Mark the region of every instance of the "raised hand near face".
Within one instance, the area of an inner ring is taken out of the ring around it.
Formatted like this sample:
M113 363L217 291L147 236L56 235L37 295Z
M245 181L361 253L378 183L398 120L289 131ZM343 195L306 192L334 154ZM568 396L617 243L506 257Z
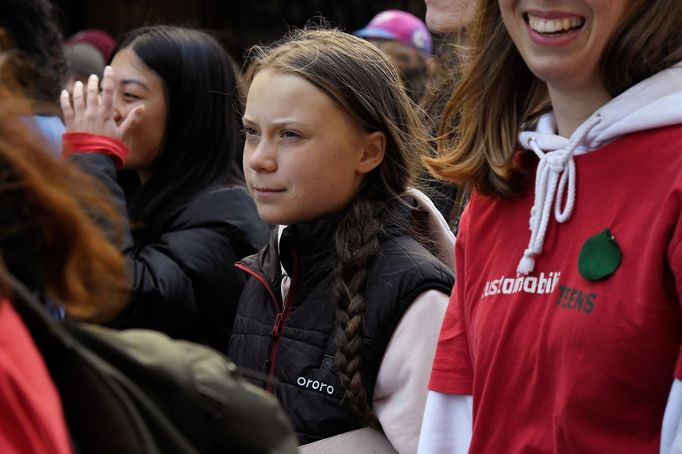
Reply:
M67 91L63 90L60 97L60 101L67 132L83 132L111 137L127 144L129 133L139 121L145 106L139 106L134 109L121 121L114 108L114 88L113 69L108 65L104 71L102 81L102 91L99 90L99 78L94 74L89 77L85 91L83 82L78 81L74 84L72 100Z

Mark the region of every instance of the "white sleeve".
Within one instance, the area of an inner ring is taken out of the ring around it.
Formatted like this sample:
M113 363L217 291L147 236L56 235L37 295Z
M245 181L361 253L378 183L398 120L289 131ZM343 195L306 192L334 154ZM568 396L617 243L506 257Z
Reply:
M667 403L663 419L661 434L661 439L660 454L682 454L682 427L680 424L682 421L682 381L675 379L673 382Z
M423 454L466 454L469 448L472 434L472 410L473 398L469 395L447 394L434 391L429 391L423 420L418 453Z
M402 454L416 453L422 418L427 392L427 387L440 329L449 298L447 294L434 290L429 290L418 296L404 315L393 334L380 365L374 392L373 408L387 437L396 450Z

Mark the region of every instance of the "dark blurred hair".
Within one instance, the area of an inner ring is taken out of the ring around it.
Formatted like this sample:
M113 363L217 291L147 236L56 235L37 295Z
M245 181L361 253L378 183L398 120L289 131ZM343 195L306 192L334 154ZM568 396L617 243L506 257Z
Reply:
M48 297L62 303L71 316L101 321L113 318L125 305L128 295L128 284L123 259L117 247L106 238L100 227L93 222L90 215L95 214L99 219L120 231L120 220L112 206L103 199L103 190L97 182L68 163L58 161L42 148L42 142L31 133L22 118L27 112L8 100L13 95L0 88L0 189L0 262L25 285L42 297Z
M167 115L164 140L161 152L153 168L152 176L140 189L129 209L134 222L143 222L162 212L171 200L185 200L202 188L214 183L243 184L240 158L243 148L243 137L241 133L241 119L238 112L239 100L236 78L226 51L214 38L201 31L170 26L150 26L136 29L125 35L112 52L112 56L126 48L130 48L144 64L161 78L164 85Z
M18 82L25 85L25 96L36 101L41 101L57 106L59 95L68 69L63 51L62 36L56 21L52 4L47 0L3 0L0 9L0 27L4 27L9 33L14 45L14 51L18 56L23 53L26 58L21 67L26 71L30 70L33 76L30 81L26 80L24 74ZM30 69L24 65L29 63Z

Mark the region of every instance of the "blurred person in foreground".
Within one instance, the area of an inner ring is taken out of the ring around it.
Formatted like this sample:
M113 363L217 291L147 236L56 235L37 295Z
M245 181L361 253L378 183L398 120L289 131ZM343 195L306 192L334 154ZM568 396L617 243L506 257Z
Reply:
M116 230L116 211L101 198L101 191L96 182L70 165L57 161L43 149L44 143L32 133L25 123L25 103L10 102L11 94L3 90L0 102L0 453L48 453L64 454L72 452L59 395L29 331L13 307L13 295L4 277L9 272L43 302L50 300L61 303L70 317L100 322L110 320L124 307L127 296L125 270L122 257L89 216L94 213Z

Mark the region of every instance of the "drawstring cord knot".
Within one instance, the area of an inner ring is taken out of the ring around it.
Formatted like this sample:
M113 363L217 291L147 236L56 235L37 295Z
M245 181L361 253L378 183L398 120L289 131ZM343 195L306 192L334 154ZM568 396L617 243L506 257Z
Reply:
M563 223L570 219L575 203L575 184L576 176L575 163L573 155L578 145L582 142L593 127L600 122L601 118L598 112L580 126L563 146L554 150L544 151L535 136L529 137L525 144L540 158L536 173L534 204L531 209L529 224L531 235L528 246L525 250L517 268L517 273L527 275L533 271L535 263L535 257L542 252L546 232L550 217L550 212L554 204L554 216L558 223Z

